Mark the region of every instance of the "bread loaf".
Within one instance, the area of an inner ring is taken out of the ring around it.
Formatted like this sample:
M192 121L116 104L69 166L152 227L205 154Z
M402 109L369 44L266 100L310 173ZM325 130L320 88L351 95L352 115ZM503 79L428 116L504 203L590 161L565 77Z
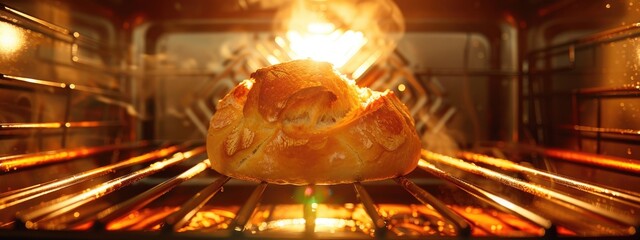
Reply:
M297 60L260 69L233 89L218 103L216 112L210 122L207 140L207 150L213 168L220 173L234 178L272 183L301 185L310 184L335 184L386 179L407 174L416 167L420 152L421 144L414 127L414 123L405 105L390 91L378 92L356 86L355 82L344 78L336 72L329 63L306 60Z

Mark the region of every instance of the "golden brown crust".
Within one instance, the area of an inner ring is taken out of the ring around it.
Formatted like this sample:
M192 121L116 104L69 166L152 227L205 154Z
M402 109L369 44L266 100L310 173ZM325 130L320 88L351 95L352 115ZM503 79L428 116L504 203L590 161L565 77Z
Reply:
M220 101L210 124L207 140L208 155L212 162L212 168L223 174L240 179L285 184L333 184L386 179L407 174L416 167L421 147L412 119L408 114L408 110L391 91L382 93L358 88L353 81L344 79L335 72L330 64L304 60L298 60L257 70L250 79L242 82Z

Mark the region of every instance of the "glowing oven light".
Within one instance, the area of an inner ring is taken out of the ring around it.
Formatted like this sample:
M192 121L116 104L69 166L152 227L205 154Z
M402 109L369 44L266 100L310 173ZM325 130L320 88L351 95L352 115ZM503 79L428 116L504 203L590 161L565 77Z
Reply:
M0 22L0 53L12 53L16 51L21 47L22 43L22 36L20 31L10 24L4 22Z
M335 30L333 24L327 23L312 23L307 26L308 32L288 31L286 36L289 43L290 53L292 59L306 59L308 58L319 61L326 61L332 63L335 67L340 68L346 63L365 45L367 41L362 32L350 30L345 31L341 30Z
M357 1L347 0L293 0L278 9L274 23L275 41L276 47L261 47L261 54L271 64L298 59L309 59L331 63L342 73L355 80L360 76L371 66L391 54L397 42L404 32L404 21L401 13L392 0L361 0Z
M307 25L307 31L311 33L323 34L327 34L332 32L335 31L335 27L334 25L330 23L318 22L312 22Z

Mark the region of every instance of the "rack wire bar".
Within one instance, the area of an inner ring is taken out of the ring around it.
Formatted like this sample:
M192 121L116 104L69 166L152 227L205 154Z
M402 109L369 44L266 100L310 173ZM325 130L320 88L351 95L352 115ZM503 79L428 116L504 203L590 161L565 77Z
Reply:
M358 198L359 198L363 205L364 209L369 216L373 222L375 229L375 233L376 238L385 238L387 230L387 223L383 217L379 213L376 208L372 199L364 187L359 182L355 182L353 185L357 194Z
M57 25L48 22L38 18L32 16L17 10L0 3L0 8L4 10L12 13L26 19L39 25L62 34L69 35L71 35L71 31Z
M0 194L0 210L32 199L49 193L81 182L90 179L98 177L117 170L123 168L165 157L179 150L179 146L171 146L134 157L112 164L96 168L61 179L58 179L24 188L11 191Z
M640 136L640 130L631 129L613 128L609 128L597 127L578 125L564 125L566 126L561 126L562 129L566 129L575 131L584 132L600 133L611 134L623 135L636 136Z
M122 123L118 121L83 121L79 122L54 122L32 123L0 123L0 130L30 129L48 129L71 128L80 128L103 127L109 127L122 126Z
M592 97L615 96L620 96L624 97L629 96L636 96L640 95L640 85L634 84L629 84L619 87L603 87L583 88L577 89L572 92L581 97L592 96Z
M240 237L243 233L243 231L251 216L257 207L268 184L265 182L261 182L254 190L251 195L238 212L236 216L233 220L230 226L231 232L232 230L232 235L236 235L236 237Z
M536 196L552 200L557 200L568 203L620 223L635 227L638 224L638 220L626 215L620 214L588 203L571 197L567 195L538 186L491 170L468 163L460 159L455 158L423 150L421 155L426 159L451 166L474 174L482 176L488 179L493 180L508 186Z
M466 192L498 209L508 212L514 213L545 229L545 235L552 235L556 233L555 227L550 220L543 217L522 207L515 204L510 201L488 192L482 189L451 175L425 160L421 159L419 162L419 167L424 170L436 176L446 180L456 185Z
M453 211L435 197L412 182L406 178L402 176L394 179L394 180L423 204L427 204L431 206L454 225L457 233L461 236L469 236L471 233L471 229L469 225L465 220L465 219Z
M38 87L52 87L55 89L65 89L70 90L91 93L111 97L115 97L119 99L123 99L125 95L117 91L94 87L79 85L71 83L64 83L51 81L32 78L27 77L15 76L4 74L0 74L0 79L7 81L10 81L18 83L27 84Z
M65 230L82 228L82 226L87 226L83 228L85 229L89 229L89 224L91 224L96 215L100 210L109 208L114 205L108 201L103 201L101 202L97 202L93 204L89 204L61 214L51 218L37 222L39 229L50 230Z
M419 77L424 76L500 76L507 77L514 76L512 77L519 76L517 72L501 70L493 70L489 69L485 70L463 69L448 69L444 68L440 69L436 68L431 68L427 69L421 69L417 71L414 71L414 74Z
M579 39L539 49L531 51L528 55L535 55L554 50L577 45L579 47L585 46L595 45L612 41L617 40L617 38L611 38L612 35L617 34L623 33L629 31L640 29L640 23L634 23L627 25L610 29L587 36ZM630 37L635 36L635 35L621 37L622 39Z
M602 45L608 43L612 43L637 37L640 35L640 23L633 23L627 25L611 29L574 40L531 51L526 55L529 62L534 63L529 71L529 75L546 75L565 72L569 72L576 69L576 51L591 48L598 45ZM535 62L545 56L547 64L550 57L557 56L566 53L569 61L569 66L558 67L541 70L535 70Z
M31 229L35 229L39 228L38 223L52 218L65 213L70 210L102 197L121 188L129 185L145 177L158 172L170 166L177 164L202 153L207 149L203 146L188 151L175 153L171 158L153 163L148 167L111 180L78 193L67 196L63 196L59 198L49 201L20 212L16 213L16 221L21 226Z
M557 183L561 183L562 184L578 190L592 192L608 196L617 199L619 198L633 202L632 205L638 207L637 203L640 203L640 196L629 194L612 189L595 185L556 175L520 165L507 160L470 152L459 152L460 157L470 161L491 165L505 170L514 171L547 177Z
M124 202L104 210L97 214L96 220L94 222L94 228L98 228L105 229L108 223L121 217L130 212L140 209L166 193L181 183L190 179L207 169L212 165L208 158L192 167L178 176L171 178L152 188Z
M1 223L0 224L0 229L9 228L13 228L13 227L15 223L14 221L9 221L11 222Z
M222 175L215 181L200 191L180 207L180 209L167 217L162 225L163 230L177 231L185 225L198 211L207 202L217 193L221 190L223 186L230 178L230 177Z
M615 170L640 174L640 161L625 158L580 152L553 148L544 148L532 147L531 150L556 159L596 166L603 167Z
M4 11L20 17L27 20L29 22L34 23L38 26L43 27L53 32L54 34L49 33L41 31L36 28L28 27L24 24L19 24L19 22L11 21L10 24L18 25L26 29L40 33L53 38L55 35L55 33L63 35L69 38L65 39L56 37L54 38L69 43L75 44L84 42L89 43L105 46L105 44L98 41L97 39L83 35L76 31L71 30L44 20L0 3L0 10L4 10ZM0 21L8 21L10 20L2 19L0 17Z
M314 195L316 191L314 185L310 185L305 188L304 194L303 217L305 220L305 231L304 233L306 238L313 238L315 231L315 223L317 216L317 209L318 205L315 201Z
M142 147L150 145L148 141L140 141L138 142L110 145L95 147L85 147L70 149L57 150L42 152L27 154L15 155L0 157L0 172L8 172L41 165L71 160L77 158L85 157L109 151Z

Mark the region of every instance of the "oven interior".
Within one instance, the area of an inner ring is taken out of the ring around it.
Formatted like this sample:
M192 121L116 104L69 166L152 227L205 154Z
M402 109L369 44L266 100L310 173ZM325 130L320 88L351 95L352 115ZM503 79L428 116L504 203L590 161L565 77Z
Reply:
M405 102L415 120L424 148L419 166L409 175L390 180L328 186L291 186L248 182L227 178L210 169L203 142L218 99L258 68L296 58L287 26L298 21L294 6L301 1L277 0L193 0L21 1L3 0L0 5L0 238L81 239L132 239L142 237L192 239L232 238L277 239L288 238L317 239L532 238L568 237L638 239L640 222L640 98L640 0L581 1L575 0L456 0L450 1L420 0L305 0L314 6L352 5L359 9L352 18L369 20L363 24L346 25L329 49L340 49L342 41L359 41L356 27L375 25L378 32L370 34L342 69L360 85L378 90L391 89Z

